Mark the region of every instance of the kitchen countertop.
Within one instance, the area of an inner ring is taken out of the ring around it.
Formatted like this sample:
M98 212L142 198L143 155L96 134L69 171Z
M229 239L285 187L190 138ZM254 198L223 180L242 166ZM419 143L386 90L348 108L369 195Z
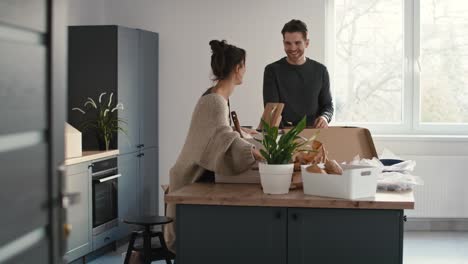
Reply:
M328 208L370 209L414 209L414 196L412 191L399 193L397 192L381 192L379 190L374 198L367 198L355 200L349 200L334 198L319 197L304 194L302 189L290 190L289 194L279 195L274 195L264 194L259 184L231 184L195 183L184 187L174 192L165 195L165 203L208 205L261 206L278 207Z
M79 157L70 158L65 160L64 165L67 165L66 166L80 163L98 159L114 156L116 156L119 154L119 150L115 148L115 150L104 151L100 150L92 151L83 151L82 153L83 155Z

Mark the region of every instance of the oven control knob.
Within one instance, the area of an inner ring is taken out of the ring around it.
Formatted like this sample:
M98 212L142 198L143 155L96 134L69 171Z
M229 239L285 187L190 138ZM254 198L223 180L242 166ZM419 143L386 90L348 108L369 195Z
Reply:
M63 229L64 227L64 234L66 238L68 238L72 230L72 225L70 224L64 224Z

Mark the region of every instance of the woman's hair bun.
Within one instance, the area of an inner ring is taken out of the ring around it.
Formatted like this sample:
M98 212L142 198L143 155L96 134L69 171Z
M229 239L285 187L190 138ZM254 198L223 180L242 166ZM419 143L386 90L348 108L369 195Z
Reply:
M226 40L218 41L220 40L211 40L209 43L213 52L217 52L222 51L227 47L227 43Z
M239 48L229 44L224 40L211 40L209 43L212 51L211 60L211 65L213 72L214 80L222 80L228 77L237 64L241 64L245 62L245 50Z

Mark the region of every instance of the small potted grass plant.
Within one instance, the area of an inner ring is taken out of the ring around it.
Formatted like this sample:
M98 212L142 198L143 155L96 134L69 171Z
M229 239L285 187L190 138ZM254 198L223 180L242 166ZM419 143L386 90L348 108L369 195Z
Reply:
M299 136L306 126L306 117L304 117L297 125L279 137L278 127L275 127L269 124L262 119L263 133L262 131L263 138L261 142L263 149L260 149L260 152L265 159L265 162L259 164L259 168L261 183L264 193L271 194L288 194L294 168L294 164L292 160L293 155L303 146L312 140L312 138L308 140Z
M122 103L112 102L113 93L110 93L108 100L104 100L104 96L108 93L105 92L100 94L97 102L90 97L87 98L82 108L75 107L71 110L82 112L81 113L86 116L85 121L82 122L80 128L83 132L92 127L97 133L97 138L100 150L109 150L110 143L113 138L114 133L119 131L127 135L126 129L123 127L128 123L117 116L117 110L124 110L124 107Z

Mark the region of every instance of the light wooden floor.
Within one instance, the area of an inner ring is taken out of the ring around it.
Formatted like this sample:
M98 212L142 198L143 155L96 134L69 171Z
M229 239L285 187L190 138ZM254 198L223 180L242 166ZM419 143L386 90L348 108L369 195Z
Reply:
M468 264L468 232L405 232L404 243L404 264ZM122 254L126 250L126 246L123 246L115 252L110 253L91 262L88 264L112 264L123 263ZM165 264L165 261L156 261L152 264Z

